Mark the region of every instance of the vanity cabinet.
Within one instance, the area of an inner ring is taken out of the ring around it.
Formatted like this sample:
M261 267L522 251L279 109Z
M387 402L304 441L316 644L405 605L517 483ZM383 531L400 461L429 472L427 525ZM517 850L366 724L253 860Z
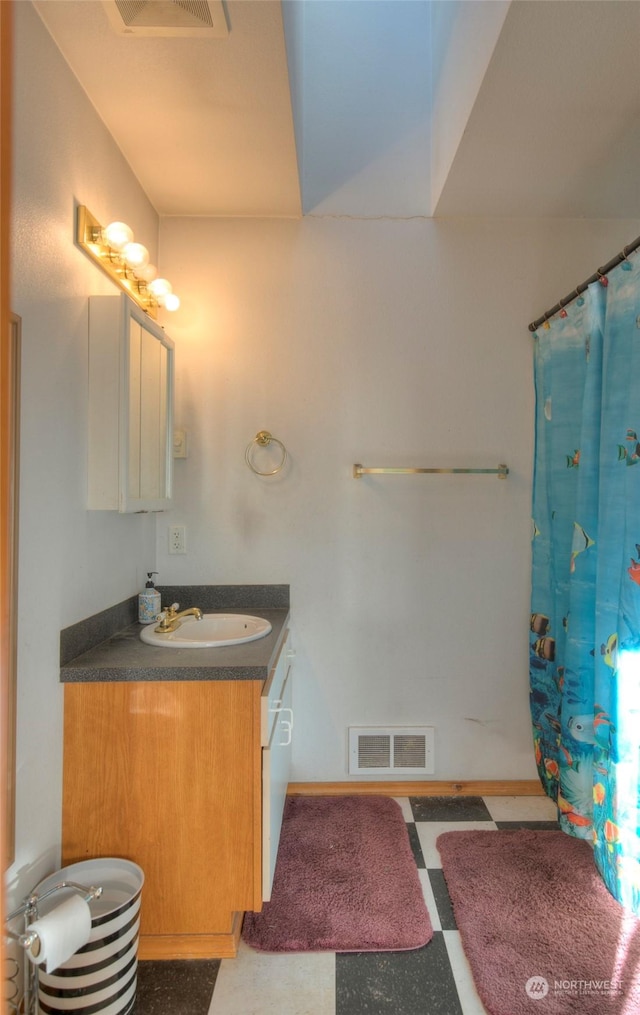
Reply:
M174 344L156 323L124 293L118 295L89 297L89 373L88 508L124 512L160 511L170 506L172 478L172 417Z
M65 683L62 863L103 856L125 857L139 864L145 873L139 953L141 959L235 957L244 911L259 911L270 892L288 778L288 762L293 718L290 701L293 654L288 630L267 680L234 679Z

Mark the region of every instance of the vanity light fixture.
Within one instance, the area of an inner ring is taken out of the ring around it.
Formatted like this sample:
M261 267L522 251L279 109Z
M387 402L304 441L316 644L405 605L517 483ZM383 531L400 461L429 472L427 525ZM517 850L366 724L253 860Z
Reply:
M157 317L158 306L173 312L181 306L179 298L173 291L169 281L157 277L157 268L149 262L149 252L142 244L134 241L133 231L126 223L115 221L103 227L84 205L79 205L77 211L77 224L76 239L79 246L123 289L127 292L141 308L153 318Z

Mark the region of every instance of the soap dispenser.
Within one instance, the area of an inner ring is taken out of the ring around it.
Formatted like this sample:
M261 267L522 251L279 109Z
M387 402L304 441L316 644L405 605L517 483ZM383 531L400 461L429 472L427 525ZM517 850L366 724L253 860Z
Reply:
M155 622L161 610L161 598L160 594L154 585L153 576L158 572L147 572L148 579L145 587L140 593L138 597L138 619L141 624L149 624Z

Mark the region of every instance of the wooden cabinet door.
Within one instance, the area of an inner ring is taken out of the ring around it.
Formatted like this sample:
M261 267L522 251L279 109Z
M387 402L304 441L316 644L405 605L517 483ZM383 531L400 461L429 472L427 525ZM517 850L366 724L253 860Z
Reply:
M262 891L261 848L261 788L260 705L261 681L177 681L65 684L65 708L63 811L63 860L65 864L92 857L117 855L138 862L145 874L142 908L141 943L155 936L188 936L228 934L236 912L260 908ZM140 954L155 956L143 948Z

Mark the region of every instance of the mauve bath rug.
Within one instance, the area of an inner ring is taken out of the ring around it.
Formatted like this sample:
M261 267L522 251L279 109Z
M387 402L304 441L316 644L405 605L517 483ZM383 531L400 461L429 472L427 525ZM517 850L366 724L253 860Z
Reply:
M558 831L503 830L446 832L436 839L458 927L479 995L490 1015L634 1015L640 1012L640 920L622 908L608 892L596 870L590 845Z
M271 900L264 905L261 913L246 913L241 937L252 947L267 952L335 951L344 952L406 950L418 948L430 941L433 933L402 811L394 800L382 797L315 797L293 796L286 801Z

